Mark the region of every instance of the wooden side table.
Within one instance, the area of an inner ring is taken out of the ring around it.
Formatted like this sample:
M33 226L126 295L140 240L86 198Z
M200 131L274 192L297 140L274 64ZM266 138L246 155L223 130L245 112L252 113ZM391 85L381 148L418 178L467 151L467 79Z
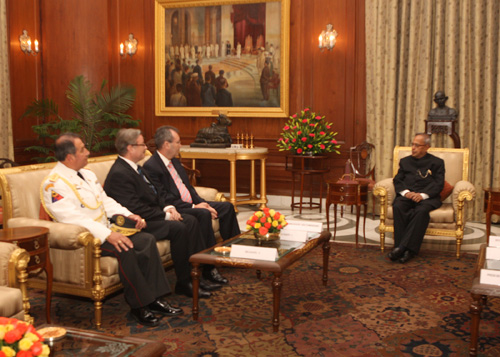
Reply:
M6 228L0 230L0 241L12 243L24 249L29 253L30 257L29 263L27 269L28 272L41 269L45 270L47 277L46 302L46 319L49 324L51 321L50 313L51 305L51 299L53 272L52 265L50 260L48 236L49 229L44 227L19 227L17 228Z
M471 317L470 332L471 337L470 342L469 356L478 356L478 336L481 314L483 307L486 303L488 297L500 297L500 286L485 284L481 284L479 280L480 270L484 267L486 251L487 244L482 244L478 255L474 277L471 289L472 300L470 306L470 313Z
M356 248L358 245L358 233L360 213L360 206L364 205L363 237L366 244L365 230L368 196L368 184L360 183L356 181L340 180L342 181L327 181L326 213L328 230L330 230L329 215L329 208L331 204L334 204L334 241L336 236L337 220L337 204L349 206L356 205Z
M300 215L305 205L309 205L309 209L319 208L319 212L321 213L322 205L323 183L323 176L331 170L326 167L328 156L324 155L311 156L287 155L286 158L286 170L292 173L292 188L291 197L292 201L291 206L292 212L295 208L299 208ZM313 201L312 203L314 175L319 176L320 192L320 199L319 203ZM309 192L310 196L308 202L303 202L304 184L305 176L310 176L310 187ZM298 203L294 202L295 190L295 178L296 174L300 175L300 199Z
M488 188L483 190L485 194L484 201L484 210L486 213L486 234L487 242L489 245L489 238L491 230L491 215L494 214L500 215L500 188Z

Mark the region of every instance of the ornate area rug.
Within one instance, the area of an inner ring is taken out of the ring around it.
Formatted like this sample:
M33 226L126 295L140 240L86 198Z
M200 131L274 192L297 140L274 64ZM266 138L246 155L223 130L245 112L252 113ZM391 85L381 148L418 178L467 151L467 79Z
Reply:
M257 279L255 271L229 268L221 269L222 273L230 279L230 285L215 293L211 299L200 301L200 317L198 322L192 320L190 299L175 295L170 295L170 301L181 306L186 314L182 317L164 318L158 328L147 328L137 324L128 314L128 308L121 293L106 300L103 309L103 332L121 335L130 335L161 341L167 346L166 356L421 356L468 356L470 315L469 314L470 290L476 256L468 253L459 260L454 258L453 253L422 251L418 257L404 265L390 262L377 247L369 246L357 248L350 244L332 243L328 286L324 287L321 282L322 266L321 248L316 249L285 272L281 303L280 327L277 333L272 332L272 274L263 273L261 281ZM52 309L53 324L93 330L93 303L89 300L54 294ZM491 298L482 313L479 344L480 356L500 356L500 299ZM32 309L36 325L45 324L45 301L43 292L30 290ZM167 274L173 287L175 282L174 273L170 270Z

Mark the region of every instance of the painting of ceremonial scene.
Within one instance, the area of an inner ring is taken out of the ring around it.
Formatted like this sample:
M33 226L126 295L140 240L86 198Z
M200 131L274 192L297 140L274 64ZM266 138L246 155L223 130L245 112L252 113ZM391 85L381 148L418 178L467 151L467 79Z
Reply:
M283 43L288 44L283 33L282 1L252 2L247 1L234 3L228 0L228 4L208 6L181 6L169 7L167 2L163 6L163 15L162 52L160 58L164 66L161 89L163 96L161 100L167 112L169 108L179 109L184 108L271 108L281 109L284 103L282 90L284 79L288 86L288 65L283 65Z

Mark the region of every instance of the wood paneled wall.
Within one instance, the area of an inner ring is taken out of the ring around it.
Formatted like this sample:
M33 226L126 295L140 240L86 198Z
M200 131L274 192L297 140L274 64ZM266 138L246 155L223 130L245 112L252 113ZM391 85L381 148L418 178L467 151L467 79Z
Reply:
M136 86L137 94L135 104L130 114L140 120L146 140L150 139L158 126L168 124L178 127L184 144L192 143L199 128L210 125L214 118L192 117L155 117L154 105L154 0L50 0L7 0L10 47L10 66L15 155L16 162L29 163L31 154L23 150L37 141L30 127L36 119L18 119L33 99L51 98L58 103L60 114L67 119L73 115L65 94L69 81L81 73L97 86L106 78L111 85L130 84ZM364 0L291 0L290 47L290 115L308 106L326 116L327 120L333 122L338 135L337 139L342 145L342 155L330 155L331 177L338 178L342 174L349 147L361 142L366 137ZM229 133L251 132L255 135L254 145L267 147L270 153L267 166L269 194L291 195L290 175L284 171L285 153L277 150L276 141L287 118L233 118ZM210 162L197 164L202 173L201 184L228 191L229 183L227 162ZM317 48L318 36L328 23L332 23L339 34L334 50L322 52ZM38 38L41 44L41 52L36 56L25 55L20 49L18 38L24 28L33 39ZM132 57L119 55L119 43L126 40L131 31L139 41L137 54ZM248 187L248 166L244 163L238 163L238 186L242 189Z

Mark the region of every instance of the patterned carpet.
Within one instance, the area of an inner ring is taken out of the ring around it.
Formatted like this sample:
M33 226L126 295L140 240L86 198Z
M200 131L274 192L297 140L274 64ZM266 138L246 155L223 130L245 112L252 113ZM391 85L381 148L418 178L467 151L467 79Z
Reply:
M186 314L181 317L163 319L163 324L156 328L146 328L135 323L128 315L128 310L121 293L109 299L104 303L103 324L104 332L142 337L163 342L167 347L167 356L437 356L467 356L469 345L469 291L476 257L468 252L458 261L451 252L423 251L419 257L404 265L390 262L375 246L367 246L356 249L354 245L334 242L331 250L328 287L323 287L321 282L322 258L321 249L316 249L284 273L279 333L273 333L271 323L272 306L271 275L264 274L260 282L253 271L226 268L221 270L230 280L230 285L219 291L210 299L200 301L200 321L192 321L190 300L173 294L169 300L181 306ZM93 305L90 301L56 294L53 300L52 311L53 323L92 330ZM500 356L500 299L490 299L482 315L479 346L481 356ZM32 291L32 311L37 325L45 323L43 292ZM173 287L175 277L170 270L167 274Z

